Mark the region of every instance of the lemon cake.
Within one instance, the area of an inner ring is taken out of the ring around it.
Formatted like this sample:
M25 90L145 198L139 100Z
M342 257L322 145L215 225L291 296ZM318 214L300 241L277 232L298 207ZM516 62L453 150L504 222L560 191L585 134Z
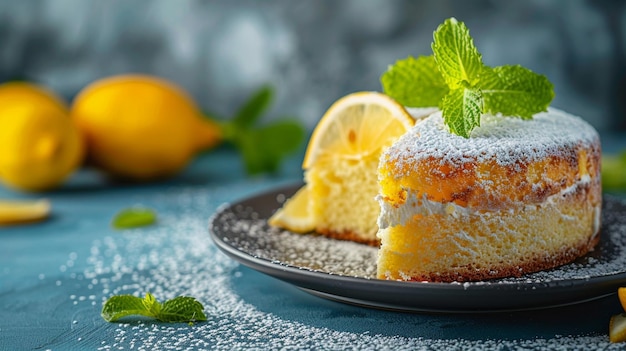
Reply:
M480 126L473 131L469 139L449 133L439 111L418 123L382 154L378 171L380 193L377 197L381 208L378 220L380 246L377 265L379 279L442 282L480 280L521 275L558 266L570 262L592 250L599 239L601 207L600 161L601 149L598 133L580 118L550 107L547 112L537 113L531 121L483 114Z

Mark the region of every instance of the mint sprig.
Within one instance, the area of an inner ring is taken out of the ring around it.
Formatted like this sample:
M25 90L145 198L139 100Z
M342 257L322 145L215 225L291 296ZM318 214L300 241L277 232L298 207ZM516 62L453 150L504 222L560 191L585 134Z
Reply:
M101 315L107 322L114 322L124 317L135 315L143 316L153 318L163 322L188 322L205 321L207 318L203 311L204 309L203 305L194 298L185 296L181 296L165 301L162 305L151 293L146 293L146 297L142 298L131 295L116 295L109 298L105 303L102 310Z
M384 92L402 104L409 107L429 107L438 106L442 111L444 122L452 133L468 138L473 129L480 126L480 118L483 113L501 114L508 116L529 119L538 112L545 111L554 97L553 86L546 77L518 65L508 65L491 68L482 62L482 56L476 48L465 24L450 17L434 31L432 49L434 55L415 58L411 57L398 61L382 75L381 80Z

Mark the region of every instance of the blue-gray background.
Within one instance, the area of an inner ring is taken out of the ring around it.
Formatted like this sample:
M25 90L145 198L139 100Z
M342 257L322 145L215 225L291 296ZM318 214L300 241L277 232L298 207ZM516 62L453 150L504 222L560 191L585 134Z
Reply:
M464 1L444 0L422 1L383 0L315 0L301 1L279 0L256 1L148 0L142 1L120 0L95 1L79 0L1 0L0 5L0 82L16 78L32 80L47 85L70 100L84 85L98 78L119 73L136 72L155 74L174 81L189 91L201 107L220 116L230 116L249 94L265 82L276 86L276 99L268 117L286 115L298 116L310 130L329 105L345 93L362 90L381 90L379 76L390 63L407 56L429 54L433 31L445 18L453 16L467 24L486 63L490 65L520 64L545 75L555 84L556 97L553 105L585 118L601 131L626 130L625 63L626 1L596 0Z

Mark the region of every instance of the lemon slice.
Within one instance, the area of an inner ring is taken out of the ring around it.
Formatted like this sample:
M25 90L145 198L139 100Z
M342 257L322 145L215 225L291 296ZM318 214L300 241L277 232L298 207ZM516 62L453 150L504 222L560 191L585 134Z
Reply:
M39 221L47 218L50 212L50 204L48 200L43 199L41 200L0 200L0 225L16 224Z
M377 153L381 153L382 148L389 145L413 126L414 120L403 106L385 94L374 92L357 92L346 96L336 101L326 112L313 132L306 151L302 168L307 169L317 162L326 158L339 158L351 160L360 160Z
M301 188L289 199L285 203L283 207L278 210L268 221L269 224L273 226L284 228L297 233L305 233L313 231L315 228L315 224L313 218L309 213L309 191L306 185Z

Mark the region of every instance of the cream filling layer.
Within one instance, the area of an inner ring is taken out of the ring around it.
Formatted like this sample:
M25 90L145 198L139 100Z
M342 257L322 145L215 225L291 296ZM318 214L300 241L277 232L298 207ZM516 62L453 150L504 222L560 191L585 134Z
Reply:
M377 220L378 226L380 230L399 225L404 225L416 215L426 215L443 214L451 216L456 219L465 216L482 214L479 210L458 205L454 203L443 203L427 199L425 195L419 197L410 189L403 189L407 191L407 198L404 204L397 207L385 201L381 195L377 195L376 198L380 206L380 214ZM591 181L590 175L583 175L579 181L556 194L549 196L543 204L548 205L553 204L556 199L574 192L580 187L588 186ZM600 227L601 205L594 207L594 229L597 234ZM502 211L514 211L514 207Z

